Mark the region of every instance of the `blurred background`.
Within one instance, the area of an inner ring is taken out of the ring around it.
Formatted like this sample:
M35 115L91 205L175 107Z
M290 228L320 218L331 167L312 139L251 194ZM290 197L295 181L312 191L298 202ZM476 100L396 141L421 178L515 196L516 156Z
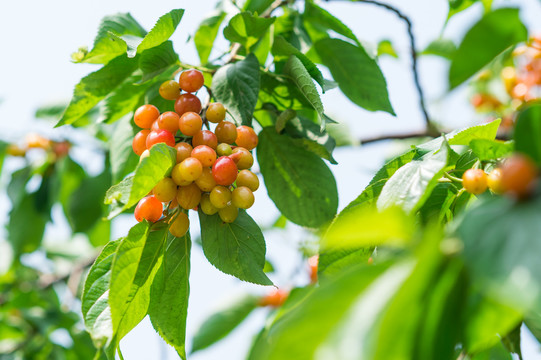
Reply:
M172 38L176 51L185 63L198 65L199 61L191 37L200 23L215 7L215 1L162 1L149 3L120 0L115 1L95 0L91 2L53 0L46 2L0 2L0 32L3 46L0 61L0 138L8 142L17 142L31 131L53 138L77 137L74 142L89 146L75 146L71 154L91 175L99 174L104 165L96 141L65 128L53 129L54 123L35 119L34 113L40 106L67 103L77 82L98 67L90 64L73 64L69 56L81 46L91 47L101 18L119 12L128 12L148 30L159 17L174 8L185 8L184 17ZM382 112L370 113L352 103L337 90L325 93L322 98L326 113L349 128L353 140L388 134L408 133L423 130L424 124L410 69L409 44L404 23L393 14L369 4L356 4L345 1L320 3L349 26L360 39L375 45L383 39L391 40L399 58L382 56L379 63L386 77L391 101L398 116L394 117ZM298 251L299 247L311 247L315 241L314 236L289 222L285 229L271 228L280 215L264 192L257 192L257 201L248 213L266 230L267 256L277 270L269 276L278 286L287 288L308 282L308 266ZM187 331L188 350L194 332L211 311L231 298L245 293L264 294L268 289L242 282L220 272L209 264L199 246L194 244L190 281L191 289ZM485 118L475 112L469 102L472 90L465 84L448 94L447 70L448 62L436 56L424 56L419 59L420 76L431 117L444 128L453 129L481 122ZM339 164L331 166L337 180L341 210L357 196L386 159L410 145L406 142L386 141L360 146L336 148L334 155ZM483 11L480 3L456 16L444 27L449 5L446 0L411 0L406 3L399 0L387 0L411 18L419 51L440 35L458 43L470 26L479 19ZM225 358L229 360L243 359L255 334L264 323L267 309L260 309L254 313L227 339L190 357L194 360ZM146 319L121 341L120 346L126 359L176 359L176 353L159 338ZM533 33L541 33L541 4L538 0L494 1L495 5L521 5L521 19ZM47 226L45 240L50 245L64 246L71 233L60 209L53 209L53 224ZM524 330L523 351L525 359L541 359L538 343ZM113 223L113 238L122 237L135 222L132 215L116 218ZM0 274L10 264L10 252L3 226L0 232ZM44 270L51 269L50 260L40 253L25 256L24 263ZM0 183L5 189L12 172L20 166L17 159L10 158L4 165ZM79 306L66 287L57 287L60 299L77 311ZM10 207L6 195L3 191L0 200L0 218L3 225L7 222ZM91 247L83 237L68 242L78 252L90 251ZM198 237L198 219L191 217L192 238ZM59 332L52 338L59 343L72 340L66 334ZM227 42L219 38L214 47L219 50L227 50Z

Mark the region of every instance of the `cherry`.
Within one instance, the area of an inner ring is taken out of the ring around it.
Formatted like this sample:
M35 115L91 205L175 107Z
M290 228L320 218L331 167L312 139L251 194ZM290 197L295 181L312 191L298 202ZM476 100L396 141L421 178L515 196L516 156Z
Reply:
M25 139L26 145L29 148L37 148L47 150L52 146L52 141L38 134L32 133L26 135Z
M239 208L246 209L250 208L253 204L255 200L253 193L249 188L244 186L241 186L232 191L232 203L235 207Z
M155 198L162 202L168 202L174 199L176 195L177 191L177 185L172 178L166 177L159 181L154 187L152 192Z
M237 166L233 160L226 156L222 156L216 160L212 168L213 176L217 184L222 185L228 186L232 184L236 179L238 171Z
M213 206L214 206L219 209L226 207L227 205L231 200L232 196L231 191L227 188L223 186L215 186L210 193L210 200Z
M194 183L186 186L181 186L178 190L176 199L181 207L187 210L195 208L200 202L201 198L201 191L198 186Z
M164 82L160 85L159 92L160 96L165 99L168 100L176 100L180 95L180 88L179 83L173 80L169 80Z
M252 127L246 126L238 126L237 129L237 135L236 144L239 146L244 148L248 150L252 150L257 146L258 142L258 137Z
M217 208L211 203L210 198L210 194L206 193L204 193L201 198L200 205L201 210L207 215L213 215L217 213L219 209Z
M135 112L134 116L134 120L135 124L141 128L145 129L149 129L154 121L158 118L160 114L158 108L150 104L146 104L139 107Z
M230 145L225 143L220 143L217 147L216 151L218 156L228 156L232 154L232 149Z
M161 129L166 130L174 134L179 130L179 121L180 117L177 113L170 111L168 111L163 113L158 117L157 122L157 126Z
M194 112L198 114L201 112L201 103L198 97L190 93L186 93L181 95L176 101L174 107L175 111L178 115L182 116L185 112Z
M187 136L193 136L199 132L203 123L201 117L197 113L193 112L186 112L180 117L179 122L179 128L182 133Z
M281 289L274 289L269 293L260 299L259 304L261 306L265 306L278 307L282 305L286 300L289 294L289 292L285 290Z
M185 142L180 142L175 145L175 147L177 151L176 158L177 163L181 162L185 159L191 156L191 153L193 149L191 145Z
M193 146L206 145L213 149L216 149L218 144L217 137L214 133L208 130L201 130L194 135L192 140L192 144Z
M193 157L199 160L204 167L209 167L213 165L216 160L216 152L210 147L206 145L198 145L192 150L191 155Z
M313 284L317 283L318 277L318 269L319 255L314 255L308 259L309 270L310 278L310 282Z
M237 137L237 130L236 125L231 122L227 121L222 121L215 127L215 132L218 142L222 143L233 144Z
M139 156L147 149L146 142L146 140L150 132L151 131L146 129L138 132L134 137L132 144L133 151Z
M168 131L164 130L160 130L156 131L151 131L148 135L146 139L146 145L147 149L151 149L152 146L159 143L164 143L171 147L175 146L175 139L173 134Z
M467 192L477 195L483 193L487 188L487 177L484 171L480 169L469 169L464 172L462 178L463 182L463 186Z
M254 173L249 170L244 169L239 172L237 176L236 183L237 187L245 186L250 189L250 190L255 191L259 188L259 181L258 177Z
M210 168L208 167L204 167L201 176L196 180L195 181L196 185L203 191L208 192L212 191L215 186L216 188L216 183L214 179Z
M71 147L71 146L70 142L66 141L63 141L59 142L54 142L53 145L53 151L55 154L57 158L61 158L67 156Z
M9 144L6 150L6 153L11 156L20 157L24 157L26 154L26 149L23 148L16 144Z
M235 154L241 154L232 159L236 162L238 169L242 170L243 169L247 169L251 168L254 162L254 160L252 154L246 149L242 147L237 147L232 151L233 155Z
M179 238L184 236L187 232L189 228L189 219L187 214L181 211L180 211L176 217L173 222L172 221L169 228L169 232L174 236Z
M226 111L225 107L220 103L210 103L207 109L205 114L208 121L214 123L218 123L224 120L225 119Z
M184 179L190 181L194 181L198 179L202 174L202 166L201 162L197 159L193 157L189 157L181 162L179 165L180 176Z
M151 131L156 131L160 130L160 128L157 120L153 122L150 128Z
M173 180L177 185L182 186L186 186L192 183L193 181L194 180L189 180L184 178L182 174L181 167L181 163L179 163L173 167L171 174L171 176Z
M525 199L532 193L536 178L538 174L535 163L527 156L520 154L516 154L505 161L501 169L502 173L501 179L502 187L505 193L518 197L520 199Z
M179 80L179 84L181 89L185 91L190 93L195 92L203 86L204 82L204 78L202 72L194 69L183 71L180 75Z
M234 204L228 203L225 207L218 210L218 213L222 221L226 223L233 223L236 219L238 216L238 208L233 205Z
M161 202L153 196L148 196L141 199L138 203L135 209L134 214L137 221L140 222L144 219L150 222L156 222L161 218L162 214L163 207Z
M503 193L504 189L503 190L501 178L502 176L502 172L500 168L494 168L490 173L487 178L487 183L490 190L496 194L499 194Z

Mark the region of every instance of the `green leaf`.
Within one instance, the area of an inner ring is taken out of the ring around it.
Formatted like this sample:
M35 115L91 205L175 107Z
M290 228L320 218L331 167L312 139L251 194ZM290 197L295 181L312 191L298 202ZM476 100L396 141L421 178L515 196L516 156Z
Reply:
M108 217L110 219L136 204L142 198L148 194L159 181L168 175L176 163L176 150L162 143L153 146L150 150L150 155L142 160L138 165L133 176L127 178L118 184L111 187L107 192L105 198L105 204L113 205Z
M328 67L334 79L344 94L353 102L359 106L371 111L383 110L395 116L394 111L390 103L387 89L387 85L384 76L376 62L363 48L338 39L322 39L315 44L315 48L324 65Z
M111 271L109 301L115 339L118 342L146 316L150 302L150 293L151 285L161 260L163 253L164 239L167 232L167 228L160 230L151 231L149 223L145 221L134 226L119 245L114 258Z
M285 74L289 76L319 115L322 130L323 131L325 122L323 118L323 111L324 113L323 105L320 98L314 83L313 82L310 75L300 60L295 55L291 55L285 65L283 70Z
M396 171L384 185L377 202L377 208L383 209L395 206L400 206L407 212L413 212L420 208L430 195L431 192L437 184L438 179L442 176L447 167L450 150L446 142L444 143L439 151L425 155L419 159L411 161Z
M231 18L227 26L225 27L223 32L226 39L232 42L236 42L241 44L249 51L252 46L260 39L274 22L275 18L263 18L248 12L241 12Z
M541 341L541 314L538 312L533 312L533 311L525 315L524 322L524 323L535 338L539 341Z
M274 1L275 0L247 0L242 8L245 11L249 11L255 13L261 13L265 11Z
M204 321L194 335L192 347L192 353L210 346L225 337L239 325L258 305L259 298L252 295L247 295L242 297L221 305L219 308Z
M59 104L55 104L42 106L37 109L34 115L36 118L41 119L52 119L58 121L64 112L67 106L64 102Z
M259 63L255 55L249 54L244 60L223 66L215 73L212 83L212 91L216 100L223 103L238 124L251 125L253 114L258 97L260 77L259 72Z
M535 306L538 312L540 295L538 290L541 286L541 282L536 275L541 271L541 265L532 254L541 251L541 245L536 236L531 235L541 233L541 223L539 219L541 215L541 201L537 199L532 201L518 203L504 197L488 197L477 201L476 206L471 206L458 223L457 234L464 242L464 258L475 285L479 287L490 296L518 310L528 310Z
M21 196L19 201L13 203L13 207L9 214L9 221L7 226L8 234L8 239L16 256L25 253L29 253L35 251L41 243L47 221L47 216L42 213L38 208L40 204L36 193L30 194L24 192Z
M93 177L89 177L82 180L78 188L71 194L67 210L70 223L74 232L84 232L90 230L103 215L104 207L101 199L103 199L107 190L111 184L111 175L107 167L100 175Z
M274 77L265 73L261 73L261 87L258 100L258 106L263 108L284 111L288 109L298 111L310 109L311 105L306 98L300 91L291 81L281 78Z
M90 269L85 281L82 299L82 312L86 328L98 348L108 346L113 337L113 326L111 316L111 310L108 303L109 297L109 288L111 276L111 269L114 257L122 239L119 239L108 243L103 249L98 257Z
M321 247L325 250L332 250L344 248L356 249L361 248L370 247L382 244L389 245L401 245L409 243L413 237L414 229L414 222L412 218L405 213L402 209L395 207L391 207L379 212L373 208L359 207L338 216L327 230L321 241Z
M303 15L303 19L311 25L315 26L324 31L331 30L352 40L357 43L357 45L361 46L359 41L350 28L349 28L333 15L327 11L316 5L312 0L305 2L305 9Z
M124 56L119 56L100 69L84 77L75 87L73 96L61 119L56 125L56 127L71 124L78 120L108 95L119 87L133 72L137 67L137 59L129 59Z
M361 295L371 285L378 282L378 276L382 275L380 287L371 287L375 291L383 286L393 290L402 282L409 272L404 266L399 266L395 269L389 269L388 263L372 266L355 266L339 276L323 283L284 311L260 337L256 342L251 352L250 360L267 360L290 359L307 360L316 358L335 359L341 359L346 357L325 356L322 352L320 346L340 323L349 316L351 311ZM378 299L378 304L382 302L381 295Z
M295 142L302 147L329 161L331 164L337 164L336 160L333 158L332 153L336 145L335 141L324 129L322 132L320 127L304 117L297 117L287 122L285 128L286 133L293 137Z
M3 166L4 160L6 154L6 150L8 146L9 145L5 142L4 141L0 141L0 174Z
M99 28L98 33L94 41L93 49L90 52L77 55L80 58L75 58L75 62L82 62L96 64L106 64L111 60L120 55L126 52L127 48L126 44L122 41L118 41L117 37L127 36L144 37L147 33L136 20L128 13L121 13L104 17L101 22Z
M268 57L272 46L273 34L270 29L263 34L263 35L253 47L252 50L253 53L257 58L260 64L264 67L267 62Z
M194 43L196 47L201 63L203 64L207 63L213 47L214 42L216 38L220 27L227 14L223 11L217 11L217 12L206 18L202 21L194 36Z
M248 214L244 211L240 210L237 219L232 223L226 223L222 222L218 215L209 216L199 211L199 215L201 226L201 240L204 253L209 262L219 270L227 274L232 275L241 280L262 285L272 285L271 281L264 272L266 247L264 238L260 228Z
M514 133L515 145L516 150L527 155L539 165L541 165L541 104L537 103L529 106L523 111L521 111L516 122Z
M470 142L470 146L474 154L482 161L499 159L507 155L512 152L514 147L512 142L508 141L507 142L495 140L479 139L475 139Z
M287 41L284 37L277 35L274 39L272 46L272 53L275 57L275 61L279 61L283 58L287 58L292 55L295 55L302 63L310 75L321 87L324 93L327 88L326 83L321 72L313 62L309 58Z
M374 252L374 247L363 247L359 248L350 248L328 249L320 250L318 266L318 276L320 282L324 279L330 278L347 269L360 264L366 264L368 260Z
M143 82L150 80L161 74L165 71L179 62L179 56L175 52L173 48L173 43L170 41L166 41L158 46L149 49L142 52L139 62L139 67L143 73L142 83Z
M394 58L398 58L398 55L395 50L391 41L389 40L383 40L378 43L377 50L377 56L379 57L383 55L387 55L390 56Z
M446 22L453 16L467 9L476 3L481 2L485 8L485 12L490 11L492 4L492 0L448 0L449 4L449 10Z
M498 55L511 46L519 42L527 40L527 30L519 18L519 13L518 9L510 8L501 8L487 14L468 31L455 53L451 62L449 74L449 81L451 89L456 87L461 84L490 62Z
M442 57L451 61L457 49L455 44L452 40L440 38L431 42L420 54L423 55L432 55Z
M163 252L163 261L154 279L151 289L151 297L149 311L150 319L154 328L166 342L174 347L181 358L186 359L185 348L186 321L188 306L188 300L190 291L189 282L191 241L188 233L180 239L169 234Z
M257 150L257 157L269 196L284 216L298 225L316 228L322 227L333 218L336 213L338 204L338 196L335 179L331 171L318 156L298 146L289 136L277 134L274 128L268 126L259 135L259 144Z
M138 164L139 158L133 151L132 145L133 139L138 130L135 125L132 124L131 117L126 116L117 123L109 143L109 157L111 165L112 182L116 183L123 179L126 175L132 172Z
M100 106L100 115L97 122L113 123L134 110L139 103L146 89L146 86L142 86L135 84L142 78L137 75L135 76L130 76L119 86L102 101L102 106Z
M184 9L174 9L160 17L152 29L143 39L121 36L120 38L126 42L128 47L127 52L129 58L135 57L137 53L140 53L147 49L149 49L160 45L169 39L176 29L181 20L184 13Z

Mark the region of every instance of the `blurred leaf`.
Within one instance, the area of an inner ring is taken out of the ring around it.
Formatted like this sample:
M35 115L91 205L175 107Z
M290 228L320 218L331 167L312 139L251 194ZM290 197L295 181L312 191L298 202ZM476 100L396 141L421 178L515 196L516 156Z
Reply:
M322 8L314 4L315 3L311 0L305 2L305 7L303 15L303 19L307 22L314 26L315 26L324 31L331 30L352 40L358 44L356 45L361 45L359 41L350 28L349 28L340 20L330 13Z
M395 206L400 206L407 212L411 213L420 208L430 195L448 165L449 154L450 150L445 142L439 151L425 155L404 165L393 174L385 184L382 189L377 201L377 205L378 209L383 209Z
M213 47L214 42L218 33L220 27L227 14L223 11L218 11L205 18L200 24L194 36L194 43L198 52L201 63L203 64L207 63Z
M107 192L105 198L105 204L113 205L108 217L110 219L136 204L142 198L148 194L159 181L168 175L173 167L176 163L176 150L162 143L153 146L150 150L150 155L142 160L138 165L133 176L128 177L118 184L111 187Z
M268 126L259 135L259 144L257 150L257 157L269 196L287 219L302 226L318 228L324 225L332 219L336 213L338 204L338 197L335 180L333 174L323 161L316 155L298 146L289 136L277 134L274 128Z
M191 242L189 232L183 238L177 238L168 233L165 246L163 250L163 260L160 267L157 272L152 284L150 296L150 304L149 311L150 319L154 328L166 342L174 347L181 358L186 359L185 349L186 321L188 306L188 301L190 290L189 286Z
M132 145L133 139L138 130L135 125L132 124L131 117L126 116L117 123L110 141L109 157L111 165L112 182L116 183L123 179L125 176L133 171L139 162L139 158L133 151Z
M513 357L506 349L501 342L498 342L497 345L488 350L476 354L471 357L471 360L513 360Z
M39 204L36 193L30 194L24 193L18 202L14 203L9 215L9 221L7 226L8 234L8 239L14 251L16 257L23 253L27 253L35 251L40 246L47 221L47 217L37 209Z
M291 44L283 37L278 35L279 36L275 36L272 46L272 52L275 58L275 61L284 60L290 56L295 55L302 63L312 78L321 86L323 93L327 90L326 82L317 66L305 55Z
M323 116L324 108L319 95L310 75L300 60L295 55L291 55L285 65L283 71L289 76L319 115L322 131L325 127L325 123Z
M451 40L442 38L440 38L431 42L420 54L423 55L433 55L445 58L452 61L454 55L457 50L455 43Z
M495 140L479 139L475 139L470 142L470 146L474 154L482 161L491 160L501 158L507 155L513 151L514 145L513 143L508 141L506 142Z
M272 285L271 281L264 272L266 247L264 238L260 228L248 214L244 210L239 210L239 214L236 220L232 223L224 223L217 214L209 216L199 210L199 217L201 225L201 233L202 245L204 253L209 262L219 270L227 274L232 275L241 280L262 285Z
M223 32L226 39L232 42L236 42L241 44L249 51L252 46L260 39L274 22L275 18L266 18L260 17L249 12L242 12L232 17L227 26L225 27Z
M266 260L265 263L265 265L263 269L263 272L268 273L274 273L275 271L275 269L273 265L270 261Z
M519 152L526 154L539 165L541 165L541 104L537 103L529 106L524 110L520 112L514 129L515 149Z
M387 55L392 57L394 58L398 58L398 55L395 50L391 41L389 40L383 40L378 43L377 52L377 56L380 57L383 55Z
M322 60L324 65L328 67L334 79L342 91L351 101L367 110L372 111L382 110L387 112L392 115L396 115L390 103L385 79L379 67L374 59L368 55L364 48L360 47L338 39L322 39L315 44L315 48Z
M248 11L250 11L256 13L261 13L265 11L273 2L275 0L246 0L243 6L243 10Z
M192 353L205 348L225 337L239 325L258 305L259 298L252 295L246 295L233 301L223 304L203 322L194 335L192 349Z
M487 14L468 31L458 48L453 57L449 73L449 80L451 90L461 84L473 75L506 49L511 46L519 42L527 40L527 29L520 20L518 9L510 8L500 8Z
M535 275L541 271L541 267L534 254L541 250L541 245L534 234L541 233L541 223L539 219L541 215L541 200L516 203L506 197L492 197L476 201L476 206L470 207L458 224L457 233L464 243L464 258L475 285L480 287L491 296L495 296L507 305L515 306L517 310L528 309L539 304L539 289L541 285L539 278Z
M534 311L527 313L524 319L524 323L527 327L528 329L537 340L541 342L541 314L538 312Z
M96 64L105 64L116 57L126 52L127 48L126 43L117 40L118 37L127 36L144 37L147 33L136 20L128 13L120 13L113 15L104 17L100 24L97 35L94 41L93 49L89 52L85 54L81 54L80 58L74 60L77 62L82 62Z
M82 312L86 328L98 348L108 345L113 337L113 326L111 316L111 310L109 306L109 289L111 274L111 267L118 247L123 239L119 239L110 242L105 246L91 268L86 278L82 298Z
M155 275L162 261L164 242L167 232L167 228L160 230L151 231L149 224L146 220L131 228L127 237L123 238L117 249L111 270L109 301L115 339L118 342L146 316L150 302L151 285Z
M74 93L69 105L56 126L66 125L74 123L89 111L103 99L112 92L116 90L135 70L138 64L137 59L129 59L124 56L119 56L100 69L84 77L75 87Z
M448 0L449 4L449 10L447 18L447 21L453 16L465 10L476 3L481 2L485 8L485 12L490 11L492 3L492 0Z
M520 334L522 322L520 322L515 328L504 337L503 336L502 342L505 347L509 352L517 354L519 356L519 360L523 358L520 344L521 342L521 338Z
M52 119L58 121L64 112L67 106L65 103L61 103L63 104L48 105L39 107L36 111L34 115L37 119Z
M259 63L255 55L249 54L246 59L238 62L220 67L213 77L212 86L213 95L217 101L222 102L231 114L237 124L251 125L253 114L258 97L260 77L259 72Z
M362 264L366 264L368 260L374 252L374 247L348 248L344 247L340 247L336 249L320 249L318 268L318 275L319 281L328 277L331 277L354 266Z

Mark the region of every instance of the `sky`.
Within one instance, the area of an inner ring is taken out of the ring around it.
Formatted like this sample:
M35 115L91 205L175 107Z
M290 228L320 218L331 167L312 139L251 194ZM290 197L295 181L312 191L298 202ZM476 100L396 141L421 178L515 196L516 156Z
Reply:
M28 131L37 131L46 135L69 134L66 129L52 130L52 124L34 121L33 114L39 106L69 101L74 86L83 76L96 69L96 65L72 64L69 55L82 45L91 48L101 17L119 12L130 12L146 29L150 29L159 17L174 8L185 8L185 15L172 39L183 62L197 64L198 60L193 43L187 41L203 18L213 10L215 0L191 0L146 2L121 0L111 1L98 0L90 1L51 0L46 2L0 1L0 36L2 47L0 58L0 139L17 142ZM398 60L387 57L381 58L380 64L387 79L391 102L397 114L395 118L385 113L372 113L359 108L335 90L321 96L327 114L349 126L352 136L359 138L421 130L424 124L413 85L405 26L393 14L371 5L339 1L321 4L351 28L359 38L372 43L385 39L391 40L400 56ZM200 248L194 246L192 253L191 292L187 332L189 344L196 329L212 310L232 297L245 293L262 294L266 291L260 287L241 282L214 269L206 260ZM448 95L446 76L448 64L439 58L423 56L419 62L421 80L431 116L446 129L474 124L480 120L467 104L468 88L463 86ZM404 147L391 141L361 147L337 149L334 155L340 164L331 167L337 180L341 209L358 195L384 160ZM441 34L458 42L472 23L477 20L482 12L481 6L476 6L454 18L443 32L447 9L446 0L408 0L406 7L403 0L388 0L411 17L419 50ZM280 271L271 278L277 285L286 287L308 282L306 270L296 250L299 243L307 240L307 234L296 226L288 226L287 231L266 232L267 255ZM121 349L126 359L176 359L175 351L160 340L147 319L122 340ZM264 323L265 309L253 314L240 328L224 341L189 358L195 360L223 358L224 353L229 360L244 359L252 337ZM260 224L271 225L279 213L263 191L256 192L256 204L248 211ZM541 3L537 0L495 1L495 4L511 4L519 2L527 9L520 15L530 28L541 33ZM539 359L538 344L525 333L524 347L525 359ZM118 220L114 225L115 236L123 236L135 221L129 217ZM48 237L54 237L63 232L62 221L48 230ZM6 201L0 201L0 220L7 216ZM191 217L192 229L198 229L197 218ZM95 163L85 161L91 170ZM17 164L6 164L7 169ZM0 184L6 184L5 176Z

